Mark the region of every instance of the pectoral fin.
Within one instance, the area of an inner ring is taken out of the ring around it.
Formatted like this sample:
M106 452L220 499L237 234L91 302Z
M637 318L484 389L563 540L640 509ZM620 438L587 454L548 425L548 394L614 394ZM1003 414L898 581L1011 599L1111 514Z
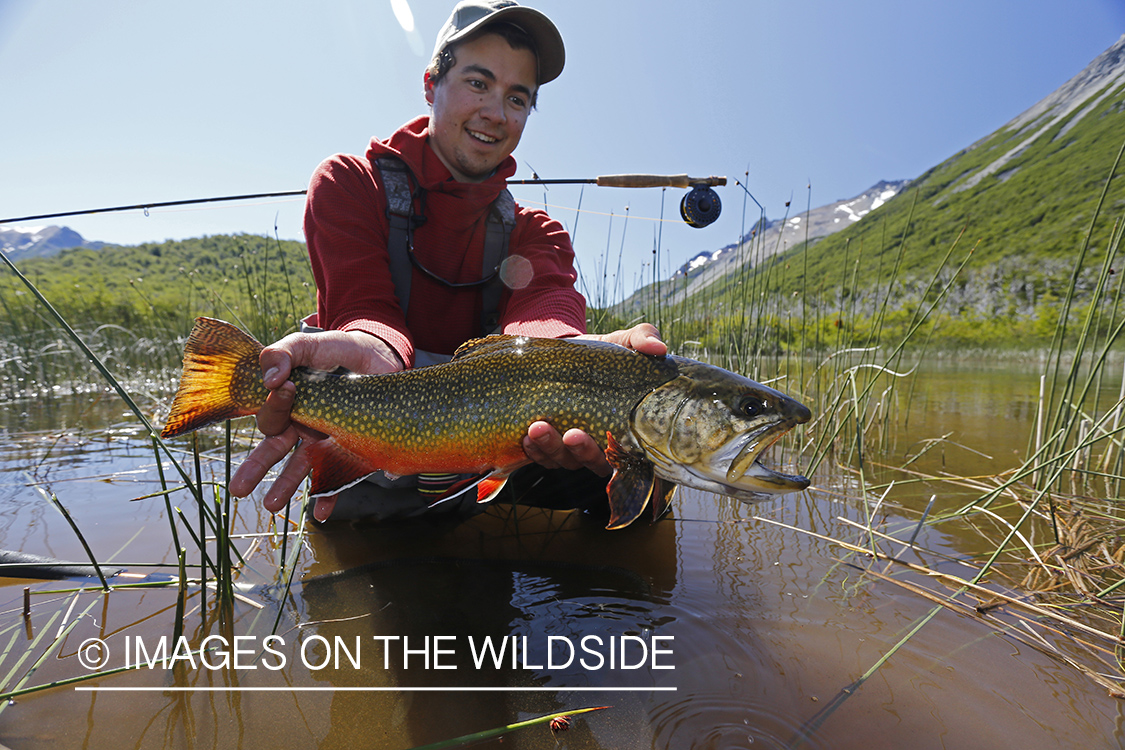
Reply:
M652 496L654 487L657 481L652 464L645 459L626 452L611 434L607 432L608 445L605 456L615 470L608 484L607 491L611 513L606 529L618 529L628 525L640 515Z
M489 502L496 497L506 484L509 477L509 473L501 473L495 472L487 476L477 485L477 503L484 503Z

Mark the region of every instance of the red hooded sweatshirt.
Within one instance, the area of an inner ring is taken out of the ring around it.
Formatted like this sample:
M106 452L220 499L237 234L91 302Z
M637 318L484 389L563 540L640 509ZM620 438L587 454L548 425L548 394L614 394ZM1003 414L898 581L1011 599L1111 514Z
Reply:
M414 231L415 254L423 266L450 282L469 282L481 279L486 217L490 207L517 167L510 155L487 181L474 184L457 182L427 142L428 116L407 123L386 141L372 140L365 157L337 154L319 165L310 182L303 226L317 289L317 325L324 329L362 330L381 338L396 351L407 367L413 366L415 349L450 355L463 342L480 334L481 286L452 289L413 269L408 311L400 309L389 270L387 205L381 179L370 160L389 153L403 160L426 193L425 223ZM516 223L510 239L507 281L500 303L500 324L502 332L555 339L585 333L585 300L575 289L574 255L568 233L544 212L516 206Z

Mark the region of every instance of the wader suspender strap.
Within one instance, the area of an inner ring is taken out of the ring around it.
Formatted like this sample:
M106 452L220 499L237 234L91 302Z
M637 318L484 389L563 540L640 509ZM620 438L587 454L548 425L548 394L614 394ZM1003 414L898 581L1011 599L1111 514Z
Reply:
M513 196L506 188L499 195L491 207L486 225L486 233L482 261L482 277L495 273L491 280L482 287L481 333L487 335L498 332L500 317L500 300L504 285L502 280L503 274L495 272L508 256L510 236L515 222L515 205Z
M408 168L399 158L387 155L374 159L374 165L381 173L388 204L387 212L389 227L387 247L393 284L404 316L408 310L413 269L409 255L411 247L413 229L425 219L414 213L413 177ZM499 309L503 283L496 270L507 256L511 231L515 223L515 201L506 188L492 205L486 224L486 231L482 261L482 279L492 275L492 279L482 286L481 335L494 333L499 324Z
M389 224L387 249L392 280L404 318L408 310L413 269L409 259L408 250L411 239L413 212L413 195L409 170L401 160L395 157L384 156L375 160L374 165L381 174L388 204L387 215Z

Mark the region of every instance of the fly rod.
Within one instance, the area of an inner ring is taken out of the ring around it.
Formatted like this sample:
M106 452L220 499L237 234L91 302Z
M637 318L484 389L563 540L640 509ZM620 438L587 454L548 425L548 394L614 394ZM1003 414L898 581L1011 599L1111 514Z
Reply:
M701 228L714 222L721 210L721 202L712 187L726 185L726 177L694 178L684 175L621 174L582 179L545 179L509 180L508 185L551 184L594 184L599 186L635 188L662 187L692 188L681 201L681 215L684 221L691 226ZM115 212L160 208L255 199L298 196L306 194L306 189L280 192L250 194L136 204L7 218L0 219L0 225L31 221Z

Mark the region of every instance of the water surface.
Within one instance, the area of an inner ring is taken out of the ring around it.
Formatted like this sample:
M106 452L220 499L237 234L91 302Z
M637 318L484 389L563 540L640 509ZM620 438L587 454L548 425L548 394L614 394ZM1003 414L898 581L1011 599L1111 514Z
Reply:
M576 718L570 731L556 735L539 725L480 746L601 748L1120 747L1122 703L1063 661L1002 634L995 622L942 608L864 682L859 679L936 608L933 602L863 569L929 585L925 576L874 562L805 531L865 545L868 536L838 519L866 520L852 474L826 465L809 491L755 507L696 491L679 491L670 517L612 533L583 515L498 507L460 524L328 525L309 528L289 593L277 583L278 537L239 540L247 559L232 622L219 623L212 594L189 598L186 634L194 646L209 634L259 647L279 619L272 651L243 655L237 668L139 669L80 686L158 688L148 692L87 692L64 686L22 697L0 712L0 744L20 748L408 748L584 705L612 707ZM74 517L99 558L144 575L138 563L175 561L163 498L134 499L160 488L149 443L112 399L0 404L0 504L9 522L0 531L0 547L82 561L85 554L70 528L41 492L55 493ZM951 433L950 442L917 463L928 471L981 474L1009 469L1025 451L1038 388L1038 377L1025 369L945 369L919 378L906 428L887 436L884 461L903 460L925 439ZM20 614L24 585L41 592L64 588L60 583L0 579L0 647L12 649L0 664L4 675L39 632L57 630L63 617L80 622L28 683L40 684L89 672L78 662L85 639L102 638L110 650L109 667L122 666L127 643L152 645L172 633L176 591L161 589L84 593L69 614L72 594L36 593L29 625ZM989 542L967 527L944 524L921 529L913 559L964 576ZM927 484L905 486L878 510L876 526L906 539L929 495L949 489ZM254 502L236 503L236 528L252 534L271 530L271 518ZM321 666L324 643L341 644L357 657ZM499 666L473 650L486 641L509 648ZM194 518L194 502L181 491L172 500ZM953 508L965 499L949 494L938 504ZM207 460L203 471L221 473L221 464Z

